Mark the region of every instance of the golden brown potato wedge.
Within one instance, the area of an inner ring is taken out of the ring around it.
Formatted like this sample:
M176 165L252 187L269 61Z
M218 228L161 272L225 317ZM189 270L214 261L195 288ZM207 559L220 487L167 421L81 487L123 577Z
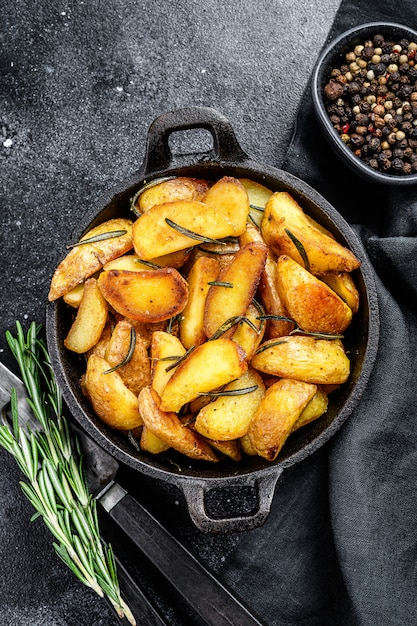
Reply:
M255 388L247 394L232 396L220 396L199 411L195 421L195 429L202 435L210 439L225 441L235 440L245 435L248 430L250 422L258 407L265 392L265 387L261 375L250 369L238 379L228 384L222 391L226 392Z
M290 318L295 320L298 326L306 332L316 332L332 334L341 334L350 325L352 318L352 311L348 306L329 286L309 272L288 256L282 255L277 259L276 280L278 291Z
M265 320L259 320L260 311L258 309L255 305L251 303L248 308L245 315L245 321L239 322L233 335L233 340L241 346L245 353L248 361L251 359L259 345L262 341L264 336L266 324Z
M86 354L87 359L91 354L95 354L105 359L105 352L109 341L111 336L113 325L108 316L108 319L106 323L102 333L98 341Z
M292 432L305 425L317 419L323 415L327 411L328 405L328 396L322 389L318 388L315 394L313 397L303 410L295 423L292 428Z
M276 260L268 249L268 254L258 287L260 297L263 306L267 315L276 316L280 318L288 318L288 314L280 296L276 284ZM282 319L269 319L267 325L265 334L267 338L273 338L283 336L288 334L294 329L294 324ZM239 239L242 246L250 242L257 241L265 244L262 234L253 224L248 223L245 233Z
M87 395L98 417L110 427L119 430L131 430L139 426L143 423L139 412L139 405L137 396L126 387L117 371L106 373L111 367L107 361L98 356L93 354L89 358L87 362L87 368L85 378L85 387Z
M207 339L204 330L204 314L207 295L210 288L210 282L216 280L220 270L219 262L216 258L204 256L200 256L193 264L187 278L189 290L189 295L187 303L182 313L180 324L180 334L181 340L186 349L194 345L199 345Z
M316 385L289 379L281 379L270 387L266 392L250 424L247 435L258 455L270 461L275 460L281 450L300 414L313 397L317 389Z
M136 254L142 259L151 260L164 255L182 250L188 249L198 244L198 238L178 231L178 227L185 229L199 236L208 237L212 239L221 239L234 235L234 226L230 220L204 203L195 201L178 201L156 205L136 220L133 227L133 243ZM177 227L169 225L169 221Z
M338 274L325 274L319 277L341 297L351 309L353 313L357 313L359 309L359 293L354 281L350 273L342 273Z
M65 294L64 293L63 299L65 303L73 308L78 309L80 305L82 298L84 290L84 283L81 283L75 287Z
M222 325L225 321L232 317L244 315L256 292L259 281L264 268L268 250L263 243L254 242L246 245L241 248L228 268L221 272L218 278L219 283L224 283L225 286L221 285L211 286L206 301L204 317L204 330L207 337L211 337ZM227 334L232 335L235 330L235 326Z
M206 438L201 435L199 435L208 445L216 451L236 462L241 460L242 456L242 452L239 440L222 441L210 439ZM194 432L196 432L194 423L192 422L187 426Z
M154 205L180 200L186 200L201 201L209 188L211 183L209 181L190 177L177 177L158 182L158 180L153 181L147 185L139 192L135 205L139 213L143 213L149 211Z
M170 446L166 442L162 440L158 437L144 424L140 438L140 445L141 449L152 454L159 454L168 450Z
M209 341L199 346L183 361L179 364L174 373L166 385L161 395L161 410L179 412L181 407L200 395L214 390L228 383L242 375L247 369L244 352L234 341L222 337L216 340Z
M99 340L106 324L108 313L108 306L98 287L96 279L91 278L86 281L81 301L74 321L64 342L65 347L74 352L81 354L86 352L92 348Z
M153 334L151 348L151 358L152 364L151 369L152 383L152 387L160 396L168 381L175 371L175 361L171 358L178 359L184 355L186 351L179 338L167 332L161 331L155 331Z
M207 192L204 198L204 202L208 205L212 207L218 212L224 215L233 226L233 235L238 236L244 232L249 212L249 199L245 188L239 180L235 178L226 176L217 181Z
M182 424L176 413L172 412L165 412L160 409L158 395L151 387L146 387L139 393L139 405L140 413L144 422L148 429L154 433L157 437L171 447L189 457L194 459L215 462L219 460L209 445L188 428Z
M272 249L277 256L284 254L289 256L299 263L305 266L303 258L289 233L302 245L307 257L310 271L315 275L330 272L349 272L359 267L360 262L350 250L337 242L315 226L311 220L307 219L303 210L291 195L286 192L275 192L267 203L261 225L262 234L266 242Z
M114 329L106 349L104 357L111 367L115 367L119 365L127 358L132 347L132 336L134 343L134 349L128 361L117 370L125 385L137 396L140 390L145 386L150 385L151 375L150 360L148 355L146 343L140 335L136 333L134 326L127 320L125 319L118 322Z
M169 319L182 311L186 304L188 297L188 286L185 280L178 271L173 268L162 268L155 270L148 270L133 272L126 270L114 270L104 271L99 275L98 283L103 296L116 311L125 317L142 322L158 322Z
M278 377L289 378L316 384L341 384L347 381L350 370L350 363L347 357L342 344L339 340L317 339L311 336L292 335L285 337L266 341L259 347L257 352L251 361L251 366L260 371Z
M109 233L117 233L113 237L89 243L85 243L72 248L56 269L52 278L48 297L49 301L54 301L68 292L76 286L101 269L103 265L112 259L122 255L132 248L132 220L117 218L105 222L89 231L80 241L88 240L94 237L101 237Z
M240 181L246 189L249 199L250 207L250 216L253 222L259 227L261 223L264 209L273 192L262 184L252 180L244 178L239 178Z

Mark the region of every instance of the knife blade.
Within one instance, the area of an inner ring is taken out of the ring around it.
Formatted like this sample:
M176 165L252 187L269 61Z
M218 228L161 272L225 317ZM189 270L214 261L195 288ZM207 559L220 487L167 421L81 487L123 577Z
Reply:
M209 626L262 626L260 619L249 610L241 600L190 552L136 499L131 496L116 480L119 463L87 434L71 423L78 435L86 458L85 469L92 494L114 522L133 542L203 620ZM19 417L22 425L30 423L31 427L36 421L26 401L26 389L20 379L0 362L0 399L4 405L10 398L11 389L16 389L18 403Z

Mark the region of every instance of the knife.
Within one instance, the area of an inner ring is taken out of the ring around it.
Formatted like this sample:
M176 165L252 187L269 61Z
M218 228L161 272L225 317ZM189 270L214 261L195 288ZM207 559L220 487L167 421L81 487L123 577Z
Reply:
M262 626L262 622L240 600L170 533L166 530L154 516L119 484L116 479L119 463L85 433L71 423L72 428L76 431L83 449L85 460L85 469L90 490L94 497L120 529L124 532L204 621L207 626ZM22 424L36 425L36 421L26 400L27 396L25 386L18 377L0 362L0 396L1 406L5 406L10 400L11 389L16 389L19 415ZM159 626L165 623L154 608L147 597L137 588L145 607L152 619L159 620L151 623ZM134 581L127 579L131 588ZM122 566L123 575L127 573Z

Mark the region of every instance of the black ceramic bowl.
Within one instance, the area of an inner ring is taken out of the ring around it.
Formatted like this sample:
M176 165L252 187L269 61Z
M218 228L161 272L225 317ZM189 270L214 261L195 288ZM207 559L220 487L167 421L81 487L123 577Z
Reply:
M332 394L328 411L324 416L291 435L277 459L272 463L258 457L245 457L241 462L225 461L214 464L195 461L173 453L173 457L147 454L138 450L123 433L110 429L95 414L81 390L80 378L85 369L85 361L64 347L64 341L71 323L71 312L62 300L50 304L47 309L47 339L53 367L67 404L75 419L99 444L125 465L156 479L176 486L184 493L192 519L199 528L207 532L243 531L259 526L267 517L277 481L284 469L304 459L325 443L342 425L352 412L364 391L375 361L378 343L379 321L377 298L372 268L361 243L345 220L322 196L298 178L284 171L256 163L247 156L241 148L227 119L215 110L205 107L191 107L166 113L155 120L149 129L145 156L141 168L131 179L121 183L87 212L70 237L71 242L76 240L93 226L116 216L133 216L129 211L130 200L143 183L162 176L173 175L191 176L216 180L225 175L250 178L275 191L280 190L290 192L309 215L331 232L344 245L350 248L361 261L361 267L355 271L355 280L360 292L361 306L346 334L346 346L350 353L351 373L348 382ZM258 509L250 514L239 512L228 518L215 518L207 514L205 504L207 491L224 488L230 490L255 489L258 501ZM204 152L189 154L172 154L169 142L171 134L198 128L211 132L214 148Z
M378 34L391 38L396 42L404 38L417 42L417 32L408 27L393 23L376 22L361 25L343 33L328 45L322 52L315 67L312 78L312 98L315 111L318 121L329 143L336 153L348 167L363 178L374 183L393 185L408 185L417 183L417 173L407 174L399 174L387 173L374 169L357 156L353 152L342 140L330 121L325 105L323 90L330 77L331 69L340 67L345 61L346 52L353 50L356 45L363 44L367 40Z

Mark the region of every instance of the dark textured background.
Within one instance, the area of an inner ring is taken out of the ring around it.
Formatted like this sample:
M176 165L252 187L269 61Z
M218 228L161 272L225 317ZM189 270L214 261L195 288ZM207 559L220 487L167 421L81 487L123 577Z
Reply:
M299 104L315 60L333 22L339 2L289 4L277 1L147 2L95 1L56 3L5 0L0 9L1 63L1 119L0 134L2 315L0 322L0 357L7 365L14 365L5 347L4 330L13 328L15 320L43 322L49 279L73 226L93 202L112 185L135 171L141 163L148 126L156 116L167 110L192 104L211 105L230 120L243 149L255 160L276 166L283 164L321 190L350 221L362 221L386 237L382 243L374 237L368 248L379 271L386 270L401 241L403 254L381 278L382 305L389 342L384 343L384 396L366 397L356 420L350 421L334 445L288 473L274 501L272 516L264 528L245 537L206 537L190 528L183 504L174 492L157 491L157 512L167 502L171 526L182 540L214 569L220 570L244 597L280 625L333 626L335 605L346 618L346 625L414 626L417 611L411 588L399 585L407 572L415 576L415 542L393 513L401 507L404 520L416 520L412 486L403 477L416 468L409 425L405 420L408 397L389 371L390 361L398 362L412 396L408 353L403 348L412 315L391 304L394 295L407 307L398 277L406 274L415 256L415 208L410 191L395 196L369 188L335 168L307 110L300 118L308 132L285 159ZM53 553L51 537L38 521L30 525L31 508L19 492L19 473L6 453L0 450L0 624L10 626L95 626L117 623L106 604L75 580ZM105 529L123 559L154 593L173 626L197 623L175 596L167 601L156 576L103 521ZM354 2L345 2L340 17L346 28L375 15L408 22L413 10L395 6L370 0L358 13ZM396 613L403 591L410 621ZM391 421L401 420L404 425L392 444ZM268 548L277 560L272 581L268 567ZM153 500L152 485L143 481L144 500ZM348 597L357 602L358 615L343 603ZM397 464L398 449L405 449L410 455ZM308 511L310 515L301 529L293 527ZM377 471L384 471L382 485L372 480ZM403 284L413 293L413 272ZM398 490L387 477L393 468ZM380 595L370 580L380 580ZM402 546L398 564L393 550ZM397 207L407 207L401 221ZM252 595L254 577L257 582L256 597ZM377 605L385 609L384 618L378 612ZM344 567L336 566L336 554ZM349 593L341 597L345 584Z

